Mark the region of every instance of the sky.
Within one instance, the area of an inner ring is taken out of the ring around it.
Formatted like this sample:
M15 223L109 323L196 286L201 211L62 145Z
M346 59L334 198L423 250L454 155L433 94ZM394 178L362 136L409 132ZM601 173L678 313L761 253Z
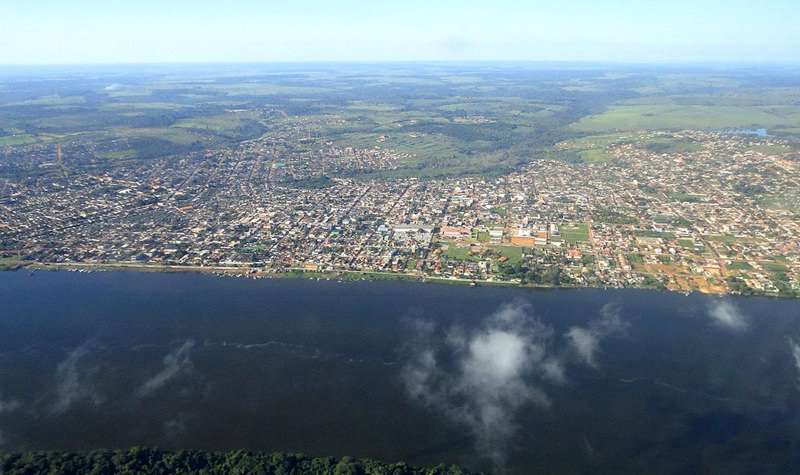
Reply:
M235 62L378 61L465 61L477 60L638 62L643 63L743 62L800 62L800 0L667 0L571 0L564 1L462 0L409 0L385 2L378 0L250 0L225 2L205 0L1 0L0 5L0 65Z

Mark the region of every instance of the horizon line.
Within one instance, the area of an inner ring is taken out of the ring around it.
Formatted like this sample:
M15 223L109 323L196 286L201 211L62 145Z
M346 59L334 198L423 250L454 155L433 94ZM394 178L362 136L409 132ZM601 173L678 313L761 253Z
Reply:
M0 63L0 68L74 67L149 66L234 66L238 65L249 66L274 64L279 65L390 65L399 64L406 65L423 64L427 65L444 64L525 64L532 65L541 64L564 65L602 65L627 66L800 66L800 60L645 60L592 60L580 59L572 60L550 59L395 59L380 60L269 60L223 61L212 60L206 61L151 61L105 62L43 63Z

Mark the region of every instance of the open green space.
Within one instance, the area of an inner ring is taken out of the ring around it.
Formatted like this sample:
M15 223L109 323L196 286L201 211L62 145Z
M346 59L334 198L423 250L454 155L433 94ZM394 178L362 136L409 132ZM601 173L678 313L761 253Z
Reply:
M788 271L788 267L781 263L769 261L766 261L761 263L766 270L770 272L784 272Z
M731 263L727 265L727 268L731 270L740 270L749 271L753 270L753 266L748 263L749 262L743 261L732 261Z
M585 242L589 241L589 234L588 225L584 223L573 223L571 224L566 224L559 226L559 230L560 236L551 236L552 240L556 241L560 240L569 243Z
M627 259L629 264L634 265L639 264L643 264L644 262L643 255L638 253L630 253L625 255Z
M480 231L476 232L473 232L473 239L474 239L479 242L484 243L488 242L490 239L489 233L484 231Z
M576 130L590 132L677 129L721 130L767 128L767 129L800 127L800 106L791 105L771 106L686 105L660 104L620 104L611 106L603 113L582 118L573 125Z
M501 257L505 257L508 259L508 263L513 264L519 262L522 258L525 248L517 246L495 245L497 246L489 246L493 249L499 253Z
M28 263L19 259L15 257L0 257L0 271L18 269L22 267Z
M5 147L20 145L25 145L35 143L41 141L40 137L38 137L28 134L22 133L24 134L16 134L10 135L0 136L0 146Z
M781 154L794 151L795 150L793 147L786 145L755 145L748 150L766 155Z
M526 66L498 72L495 65L474 64L456 67L395 69L389 66L311 68L307 71L255 70L191 71L147 74L109 73L91 79L69 76L0 83L0 145L7 153L24 155L27 147L81 140L111 167L119 159L174 157L193 151L230 149L242 141L269 136L282 142L278 150L296 145L309 151L325 149L327 143L364 149L391 150L400 156L396 169L339 170L340 176L371 178L431 177L505 174L543 157L575 163L602 164L616 159L609 151L622 143L655 153L679 153L697 150L699 145L678 137L634 138L626 131L648 129L721 129L766 128L772 133L800 134L800 86L792 86L793 71L777 71L771 83L747 71L710 71L572 70L568 73ZM790 151L792 146L755 145L753 152L769 154ZM789 201L765 205L790 210ZM121 138L134 144L118 143Z
M647 230L635 230L634 235L638 237L647 237L660 238L664 239L671 240L675 239L675 234L670 232L663 232Z
M473 261L479 261L480 257L476 255L471 255L471 248L468 246L458 246L453 243L439 242L438 245L442 250L442 256L452 260Z
M732 244L736 243L745 242L746 238L738 236L726 235L708 235L704 238L710 241L719 242L727 244Z

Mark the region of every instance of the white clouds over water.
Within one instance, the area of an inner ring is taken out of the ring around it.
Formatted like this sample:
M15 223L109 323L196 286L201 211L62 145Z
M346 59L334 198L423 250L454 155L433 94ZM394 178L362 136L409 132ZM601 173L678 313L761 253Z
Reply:
M193 368L193 364L190 358L190 353L195 344L193 340L187 340L184 344L164 357L162 370L143 384L138 391L139 396L147 396L159 389L171 380L181 374L190 373Z
M800 373L800 344L795 343L793 339L789 338L790 349L794 360L795 366Z
M90 384L86 380L86 374L92 371L81 370L80 360L89 354L89 344L87 343L75 349L69 354L65 360L58 364L56 371L56 383L57 401L50 407L54 413L61 413L67 410L74 404L82 400L89 400L96 404L100 404L103 398L91 388Z
M716 325L734 331L745 331L748 327L748 323L746 318L740 311L740 310L727 300L717 300L708 306L707 313L708 315Z
M627 325L622 320L618 310L607 303L601 310L601 318L590 323L587 328L579 327L573 327L565 333L565 337L571 347L583 362L594 368L598 367L597 355L600 348L600 343L606 336L618 333L623 333Z
M529 401L546 408L550 402L540 385L544 379L563 380L563 371L557 361L548 357L547 348L552 337L552 330L530 316L524 303L504 306L485 320L481 327L470 333L463 332L456 328L449 328L436 346L435 325L424 321L414 322L422 344L413 349L412 359L404 369L403 377L411 397L426 405L442 412L450 419L469 427L481 452L498 464L503 463L507 441L515 429L513 418L515 411Z
M411 346L410 360L403 369L403 378L410 397L442 413L450 419L469 428L481 453L501 468L505 459L507 446L516 429L515 416L518 409L529 402L546 410L552 402L545 390L566 383L565 356L554 351L555 342L553 329L532 316L528 305L519 302L505 305L484 320L479 327L469 332L454 326L439 334L435 325L429 321L415 320L416 344ZM609 334L623 331L625 327L618 312L610 307L603 307L600 319L589 324L587 328L573 327L564 336L568 344L578 355L581 362L598 367L597 357L601 340Z
M20 406L19 402L14 400L6 401L0 399L0 413L13 411L19 408Z

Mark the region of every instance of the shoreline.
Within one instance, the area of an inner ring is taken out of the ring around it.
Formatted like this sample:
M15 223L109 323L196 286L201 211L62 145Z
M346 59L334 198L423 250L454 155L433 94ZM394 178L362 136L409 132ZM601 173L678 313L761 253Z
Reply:
M260 269L238 266L208 266L120 263L91 263L81 262L59 263L48 263L25 261L15 261L0 265L0 271L9 271L27 269L31 270L93 272L119 271L138 272L163 272L211 274L222 277L242 277L256 279L268 279L272 278L291 279L358 281L399 281L440 284L509 287L524 289L622 289L653 290L663 292L690 294L695 293L720 296L732 295L783 298L793 298L764 294L744 295L725 292L707 292L700 290L686 291L632 286L628 287L564 285L530 284L521 284L517 281L507 281L426 276L394 272L344 270L322 271L314 271L297 268L293 268L283 272L271 272Z

